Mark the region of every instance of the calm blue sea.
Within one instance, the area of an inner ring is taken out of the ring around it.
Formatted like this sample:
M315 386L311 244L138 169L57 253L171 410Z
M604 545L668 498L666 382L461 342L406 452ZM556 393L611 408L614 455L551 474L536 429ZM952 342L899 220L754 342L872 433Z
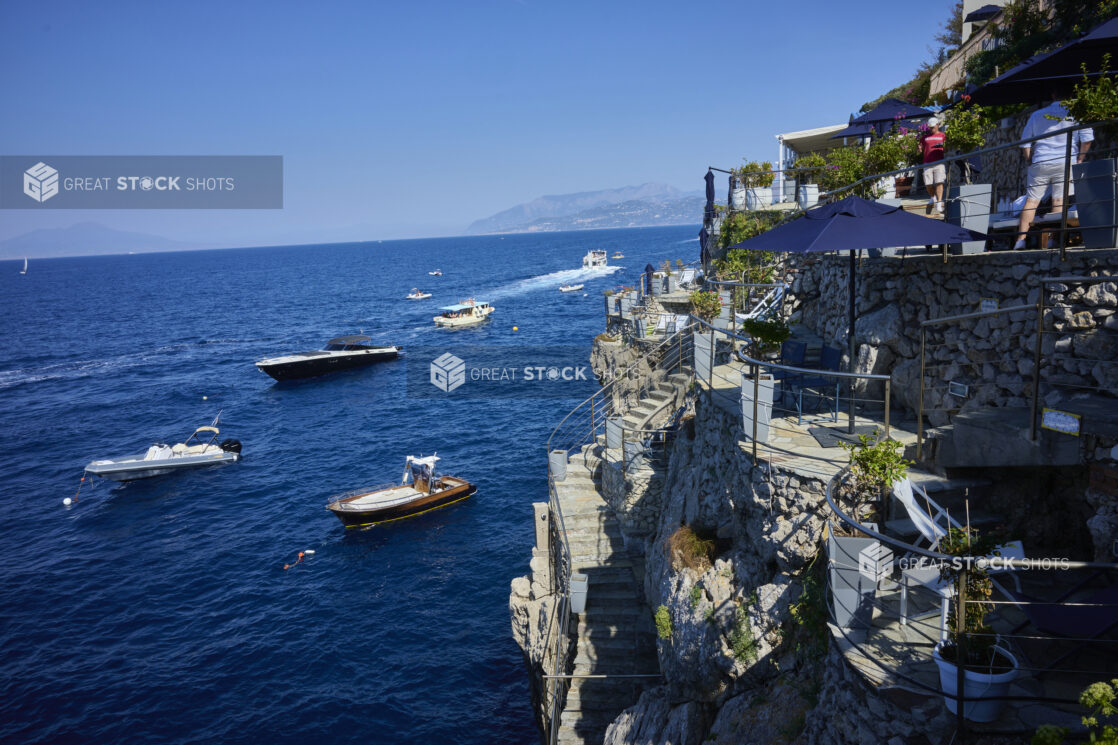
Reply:
M533 539L531 501L546 500L545 438L574 401L551 398L411 400L405 390L406 360L301 383L276 384L251 364L259 358L320 347L330 336L363 332L396 344L586 345L602 327L602 290L630 281L648 261L697 258L696 226L672 228L382 242L31 261L27 276L17 274L22 262L0 262L0 556L0 741L17 743L534 743L527 676L509 630L507 599L510 578L525 572ZM348 532L323 506L333 493L399 478L405 456L438 450L445 470L479 484L474 499L414 519ZM176 442L220 411L222 435L244 442L242 463L121 485L98 480L69 508L85 464L95 458L143 452L154 441ZM435 306L472 294L496 306L493 322L473 330L436 330L430 320ZM581 257L592 247L625 253L616 276L580 279ZM558 293L558 283L585 280L587 295ZM436 295L420 304L402 299L416 285ZM308 548L316 554L290 570L282 568ZM571 392L589 396L591 382Z

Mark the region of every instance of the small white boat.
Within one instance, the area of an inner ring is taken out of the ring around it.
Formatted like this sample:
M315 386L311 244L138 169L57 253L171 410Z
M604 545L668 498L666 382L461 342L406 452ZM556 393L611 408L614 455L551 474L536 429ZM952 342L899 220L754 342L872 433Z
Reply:
M471 298L457 304L440 308L441 314L433 318L434 323L439 326L452 328L476 325L486 321L495 309L488 302L480 301Z
M426 293L421 291L416 288L412 288L411 292L406 296L406 299L413 300L419 300L426 299L432 297L432 293Z
M593 269L606 268L608 265L608 258L606 250L590 250L583 259L583 269Z
M25 256L23 268L20 272L21 275L26 275L28 270L28 260Z
M431 276L442 276L443 274L440 268L435 270L427 273Z
M620 259L624 258L624 254L620 252L616 252L612 255L611 259Z
M559 287L559 291L564 293L571 292L575 292L583 289L584 285L582 284L577 284L573 285L569 284L564 284Z
M151 445L144 454L95 460L85 466L85 471L111 480L123 482L163 475L177 471L236 462L241 458L241 444L238 440L227 439L217 444L219 433L216 418L214 424L197 428L184 442L170 446L159 443ZM209 440L203 439L208 434Z

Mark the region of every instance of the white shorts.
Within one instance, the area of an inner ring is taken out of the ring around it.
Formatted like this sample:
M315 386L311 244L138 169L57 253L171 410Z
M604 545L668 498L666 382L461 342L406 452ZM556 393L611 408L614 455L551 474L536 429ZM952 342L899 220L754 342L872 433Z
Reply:
M924 183L926 186L941 183L945 183L946 179L946 169L943 163L939 163L925 168L923 172Z
M1027 190L1026 197L1030 200L1042 200L1047 192L1051 188L1051 198L1062 201L1064 184L1064 159L1031 164L1028 168L1027 175ZM1069 190L1069 194L1075 193Z

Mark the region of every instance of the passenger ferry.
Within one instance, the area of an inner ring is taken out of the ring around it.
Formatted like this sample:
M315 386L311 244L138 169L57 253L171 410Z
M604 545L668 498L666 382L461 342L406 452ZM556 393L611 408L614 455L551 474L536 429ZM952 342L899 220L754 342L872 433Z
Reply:
M480 301L471 298L456 304L440 308L441 314L433 318L434 323L439 326L452 328L476 325L486 321L495 309L488 302Z

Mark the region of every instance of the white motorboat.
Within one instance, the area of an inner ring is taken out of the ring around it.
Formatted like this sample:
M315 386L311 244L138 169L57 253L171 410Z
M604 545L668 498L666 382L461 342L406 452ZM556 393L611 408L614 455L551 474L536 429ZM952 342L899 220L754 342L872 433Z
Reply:
M457 304L440 308L441 314L433 318L434 323L439 326L454 328L475 325L484 322L493 313L494 309L488 302L480 301L471 298Z
M241 457L241 444L238 440L227 439L218 444L219 431L216 418L214 424L197 428L184 442L170 446L162 443L152 444L144 454L95 460L85 466L85 471L111 480L123 482L158 476L178 471L237 462Z
M577 284L573 285L569 284L564 284L559 287L559 291L564 293L571 292L575 292L584 288L584 284Z
M623 259L625 255L618 251L613 254L611 258L616 260L617 259Z
M435 270L427 273L431 276L442 276L443 274L440 268Z
M608 265L608 256L606 250L590 250L583 259L583 269L593 269L606 268Z
M406 296L406 299L413 300L419 300L426 299L432 297L432 293L426 293L421 291L416 288L412 288L411 292Z

